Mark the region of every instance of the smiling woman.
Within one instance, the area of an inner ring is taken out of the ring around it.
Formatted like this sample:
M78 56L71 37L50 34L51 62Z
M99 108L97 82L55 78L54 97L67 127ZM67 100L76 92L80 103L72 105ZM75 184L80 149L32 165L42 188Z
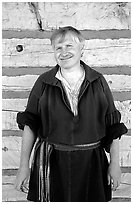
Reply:
M24 130L22 142L22 149L21 153L20 166L16 180L15 186L17 190L24 190L29 173L29 160L33 144L37 141L35 145L34 157L30 174L29 189L27 199L31 201L70 202L105 202L111 200L111 189L116 190L120 183L119 148L119 140L123 134L127 133L127 129L123 123L120 123L121 116L120 112L116 109L111 92L107 83L102 74L92 69L86 64L81 59L84 46L84 40L79 31L69 26L54 32L51 38L51 42L57 64L53 69L41 75L35 83L30 94L27 106L24 112L19 112L17 116L17 120L19 128ZM110 163L108 162L105 151L110 152Z
M59 31L55 31L55 32L51 38L51 43L54 50L54 52L55 58L58 64L61 68L67 68L67 69L71 68L71 71L76 69L76 70L75 74L77 75L79 70L79 74L82 74L82 69L80 66L80 60L83 52L84 44L84 39L81 35L79 31L76 31L76 29L72 27L69 26L61 29L60 34ZM70 73L69 71L68 74ZM64 69L62 71L64 70L65 71Z

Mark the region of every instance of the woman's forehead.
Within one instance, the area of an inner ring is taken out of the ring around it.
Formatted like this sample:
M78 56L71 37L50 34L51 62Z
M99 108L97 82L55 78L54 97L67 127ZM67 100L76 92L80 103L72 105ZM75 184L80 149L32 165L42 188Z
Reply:
M67 33L65 36L61 35L57 36L54 41L54 44L62 43L66 41L79 43L80 42L77 36L71 33Z

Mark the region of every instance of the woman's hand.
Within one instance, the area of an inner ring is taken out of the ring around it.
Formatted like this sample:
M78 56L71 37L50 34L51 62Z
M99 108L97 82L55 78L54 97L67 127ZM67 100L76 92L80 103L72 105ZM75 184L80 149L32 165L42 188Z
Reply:
M108 184L109 186L111 182L112 185L112 189L114 192L119 185L120 185L121 177L121 170L119 164L113 163L111 162L108 169L108 176L107 174L108 178Z
M17 174L15 183L14 186L15 184L15 189L19 191L27 193L28 191L28 182L30 174L29 162L31 154L32 149L35 141L35 136L33 132L29 127L25 125L22 138L21 152L20 161L20 167Z
M14 185L16 190L26 193L28 192L28 185L29 181L30 171L29 167L24 167L19 169L16 177L15 184Z

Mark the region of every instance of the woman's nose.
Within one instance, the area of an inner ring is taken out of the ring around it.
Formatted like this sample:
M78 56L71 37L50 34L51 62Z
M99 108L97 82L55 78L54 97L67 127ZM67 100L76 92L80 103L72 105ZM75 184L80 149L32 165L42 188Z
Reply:
M67 49L66 48L62 48L61 53L62 55L66 55L67 53Z

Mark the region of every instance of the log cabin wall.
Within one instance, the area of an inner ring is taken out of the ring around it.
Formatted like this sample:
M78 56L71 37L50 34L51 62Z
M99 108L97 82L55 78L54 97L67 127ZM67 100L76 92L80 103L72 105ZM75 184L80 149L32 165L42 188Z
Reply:
M14 179L19 165L22 131L19 130L16 123L16 115L18 111L24 111L30 91L35 81L40 74L47 71L56 64L54 58L49 38L53 29L64 26L70 25L75 27L82 32L86 40L86 44L83 59L87 64L104 75L112 91L116 106L121 113L123 122L125 123L128 129L128 133L121 138L120 145L120 163L122 171L122 180L119 189L113 193L113 201L130 201L131 194L130 189L131 163L131 81L131 47L130 7L130 3L120 2L117 3L113 2L81 2L35 2L3 2L2 5L2 97L2 143L3 193L3 201L26 201L26 195L16 191L13 187Z

